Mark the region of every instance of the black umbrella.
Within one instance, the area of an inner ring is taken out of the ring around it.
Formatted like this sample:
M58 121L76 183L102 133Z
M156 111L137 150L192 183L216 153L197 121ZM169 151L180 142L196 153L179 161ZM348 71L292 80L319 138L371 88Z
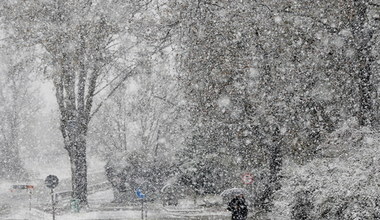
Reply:
M232 197L243 194L244 195L249 195L249 194L248 190L247 190L243 188L229 188L231 189L227 189L223 191L220 195L220 196L225 197Z

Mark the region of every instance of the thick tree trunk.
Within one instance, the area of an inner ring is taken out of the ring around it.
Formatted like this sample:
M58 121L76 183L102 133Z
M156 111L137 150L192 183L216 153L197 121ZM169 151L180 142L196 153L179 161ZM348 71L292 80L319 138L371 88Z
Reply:
M281 170L282 166L282 156L280 143L275 143L271 150L270 161L269 167L270 169L270 182L272 190L271 191L273 192L279 189L280 188L278 175Z
M68 152L70 160L72 179L72 198L80 200L81 205L87 205L87 172L86 149L86 136L90 119L90 115L97 77L97 73L94 71L90 73L88 78L87 75L87 71L82 59L76 58L74 62L68 54L63 53L60 65L62 73L56 78L54 82L56 89L56 95L61 115L61 130L65 145L65 148ZM74 64L78 63L78 71L72 71ZM79 52L81 55L76 57L84 57L84 53L81 49ZM87 92L86 91L86 85L88 85ZM84 45L80 46L83 50Z
M76 107L75 97L76 97L73 78L67 77L69 78L65 79L66 85L71 85L71 86L64 88L62 83L57 83L56 85L58 102L61 112L61 131L64 139L65 147L69 154L72 177L72 198L79 200L82 205L87 205L87 173L86 150L86 136L88 125L87 117L81 117L84 110L79 111ZM65 96L63 91L66 91Z
M353 15L353 19L351 22L351 27L355 41L355 46L357 50L357 59L355 67L359 82L359 88L360 104L358 118L360 126L371 126L374 120L372 98L373 86L371 80L372 75L371 68L371 64L373 60L371 53L371 41L373 33L369 29L366 25L367 19L367 6L365 1L361 0L354 0L353 3L354 8Z
M359 120L359 124L362 126L368 126L372 125L373 121L372 104L372 95L371 76L371 72L369 66L370 65L365 63L363 67L362 64L359 70L359 83L360 101Z
M262 179L257 181L265 181L265 186L256 200L255 206L265 211L266 212L270 211L273 205L272 202L275 191L279 190L281 186L280 181L279 175L278 175L282 168L282 164L283 154L282 150L283 143L281 139L281 135L279 130L276 126L272 135L272 143L269 147L269 174L266 174L267 178L266 180Z
M86 150L86 142L85 137L78 137L76 142L74 142L70 148L69 154L71 167L72 177L72 198L78 199L82 205L87 205L87 173ZM82 135L77 135L80 136Z

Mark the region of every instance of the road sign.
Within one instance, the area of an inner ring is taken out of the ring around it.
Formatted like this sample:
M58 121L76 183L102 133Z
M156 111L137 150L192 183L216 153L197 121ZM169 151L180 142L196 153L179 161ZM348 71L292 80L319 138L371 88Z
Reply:
M142 193L140 188L137 188L135 192L137 197L141 199L141 205L142 203L141 210L141 219L143 220L144 218L144 198L146 197L145 194ZM147 209L145 212L145 219L147 219Z
M241 176L243 177L241 177L244 184L252 184L253 182L253 175L250 173L246 173Z
M58 185L59 181L57 177L58 176L52 175L48 175L50 176L47 176L45 180L45 184L48 188L53 189Z
M48 175L45 180L45 185L49 188L51 189L52 208L52 212L53 220L55 220L55 209L54 192L54 188L58 185L59 181L57 176L53 175Z
M32 189L35 187L32 185L12 185L12 189Z
M16 190L22 190L26 189L28 191L29 195L29 210L31 210L32 203L31 205L32 196L34 187L33 185L12 185L12 189L9 190L12 192L14 192Z
M137 188L135 192L137 197L141 199L144 199L145 198L145 194L144 194L140 191L142 190L138 188L138 190Z

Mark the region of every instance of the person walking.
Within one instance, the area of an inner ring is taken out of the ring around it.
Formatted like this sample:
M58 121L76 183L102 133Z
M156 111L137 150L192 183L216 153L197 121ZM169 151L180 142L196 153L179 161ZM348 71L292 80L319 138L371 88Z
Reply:
M241 194L232 199L228 205L227 210L231 212L232 212L232 220L245 220L247 219L248 211L248 206L245 199L243 194Z

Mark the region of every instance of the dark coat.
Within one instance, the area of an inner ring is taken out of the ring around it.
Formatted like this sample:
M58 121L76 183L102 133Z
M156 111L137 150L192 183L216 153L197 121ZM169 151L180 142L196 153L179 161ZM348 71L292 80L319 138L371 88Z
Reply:
M231 200L231 201L228 205L227 210L231 211L232 213L232 220L247 220L248 210L247 204L244 197L235 197L235 198Z

